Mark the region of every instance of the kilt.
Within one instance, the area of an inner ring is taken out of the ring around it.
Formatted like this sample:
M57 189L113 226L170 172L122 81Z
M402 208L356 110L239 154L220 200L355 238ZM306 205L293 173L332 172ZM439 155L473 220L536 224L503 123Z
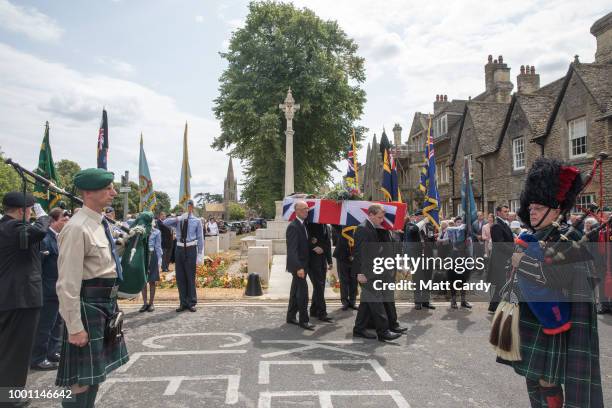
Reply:
M570 330L556 335L547 335L543 333L543 327L534 316L527 304L521 302L519 327L521 340L520 348L522 360L512 363L515 372L537 382L540 378L547 382L565 386L565 408L603 407L603 400L599 360L599 347L597 327L597 317L594 303L584 302L571 303L571 318L572 326Z
M106 316L112 315L117 309L116 298L87 298L81 297L81 316L84 327L89 337L89 343L83 347L78 347L68 342L68 333L65 327L64 332L60 360L55 384L59 386L84 385L95 385L103 382L108 374L128 361L129 357L123 337L119 342L112 344L104 343L104 331L106 323ZM106 279L99 278L82 281L83 286L109 287L115 285L115 279Z

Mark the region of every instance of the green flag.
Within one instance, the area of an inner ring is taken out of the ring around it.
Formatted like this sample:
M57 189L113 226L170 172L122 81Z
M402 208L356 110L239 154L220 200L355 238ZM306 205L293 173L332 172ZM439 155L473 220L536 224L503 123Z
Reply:
M56 184L57 184L57 176L50 146L49 139L49 123L46 122L44 137L40 149L38 166L34 172ZM38 203L47 211L56 206L60 199L59 195L53 192L50 192L46 187L39 183L36 183L33 194L36 198Z

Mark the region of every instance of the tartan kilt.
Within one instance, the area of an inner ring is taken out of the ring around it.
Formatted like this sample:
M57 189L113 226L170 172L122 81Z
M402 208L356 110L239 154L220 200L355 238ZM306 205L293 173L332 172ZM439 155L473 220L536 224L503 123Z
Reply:
M59 386L70 386L75 384L84 385L95 385L103 382L108 374L128 361L129 357L123 338L114 344L104 343L104 330L106 322L106 317L104 313L111 315L116 311L117 307L116 299L87 299L81 298L81 316L84 327L89 337L89 343L83 347L78 347L68 342L68 333L66 327L64 330L60 360L55 384Z
M531 311L526 303L520 303L520 317L519 326L521 343L520 348L522 360L511 363L515 372L537 382L540 378L551 384L564 385L565 393L565 407L570 408L603 407L603 399L599 361L599 347L595 304L587 302L573 302L571 306L571 320L572 326L570 330L556 335L548 335L543 333L543 328Z

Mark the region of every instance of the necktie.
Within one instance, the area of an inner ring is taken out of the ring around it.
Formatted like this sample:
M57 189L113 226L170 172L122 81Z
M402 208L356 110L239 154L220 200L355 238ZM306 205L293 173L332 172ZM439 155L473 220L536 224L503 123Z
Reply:
M188 224L189 220L189 214L186 219L183 220L181 227L181 241L182 241L184 245L186 245L187 237Z
M110 231L110 228L107 221L103 219L102 224L105 230L105 234L110 244L111 254L114 260L116 266L116 270L119 280L123 280L122 269L120 260L116 253L115 243Z

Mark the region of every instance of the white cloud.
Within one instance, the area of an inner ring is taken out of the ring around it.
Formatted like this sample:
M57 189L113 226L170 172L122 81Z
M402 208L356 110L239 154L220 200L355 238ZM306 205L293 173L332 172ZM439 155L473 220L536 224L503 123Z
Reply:
M130 64L126 62L115 59L108 57L100 56L95 59L98 64L102 65L119 74L123 76L127 76L131 75L135 73L135 68Z
M43 60L0 43L0 127L2 131L0 145L7 155L29 168L35 167L46 119L50 122L50 135L54 158L58 160L65 158L76 161L83 167L95 166L95 144L103 106L108 110L110 143L109 168L118 175L129 169L132 181L137 179L140 132L144 134L144 144L155 188L168 192L174 201L178 195L183 132L185 121L189 122L189 145L193 192L206 191L216 193L222 193L228 159L224 153L211 150L210 145L220 130L216 121L187 113L178 109L174 99L131 81L104 76L85 75L64 65ZM234 166L239 178L240 166L235 159Z
M195 21L198 23L203 23L204 21L204 17L201 15L196 15L195 17Z
M0 27L7 31L22 34L34 40L44 42L57 42L62 36L64 31L53 19L33 8L17 6L6 0L0 0Z

